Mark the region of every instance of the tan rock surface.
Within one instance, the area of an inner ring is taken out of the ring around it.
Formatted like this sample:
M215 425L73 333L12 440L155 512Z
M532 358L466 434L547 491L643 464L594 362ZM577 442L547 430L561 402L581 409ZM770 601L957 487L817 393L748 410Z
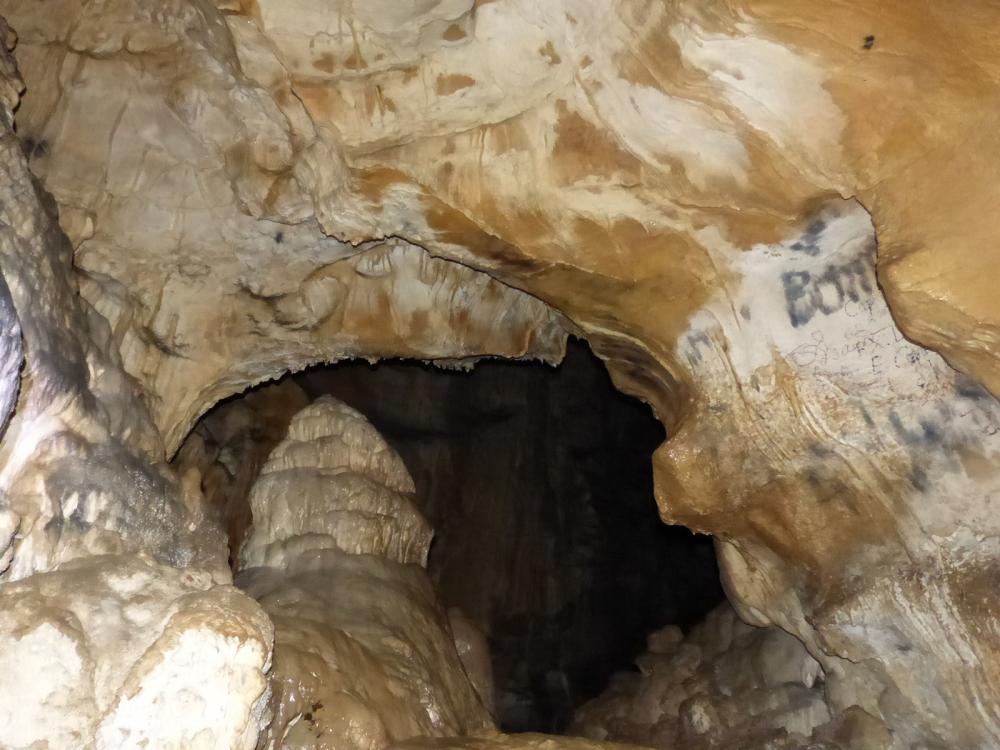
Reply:
M96 748L100 750L151 747L175 750L227 748L252 750L265 715L269 693L262 667L270 658L272 627L265 614L254 602L230 586L213 586L209 576L156 563L144 556L99 556L72 562L55 572L41 573L0 587L0 743L5 748Z
M372 233L357 247L325 235L316 221L310 186L346 172L334 145L323 146L295 96L288 94L294 126L268 91L246 78L224 18L212 9L177 0L164 4L130 0L94 8L63 1L38 14L35 3L7 2L0 9L19 26L21 63L34 96L19 118L20 135L30 144L33 168L61 204L61 223L73 241L84 294L109 321L127 370L143 384L155 419L171 454L198 417L215 402L254 383L318 362L354 357L405 356L445 359L492 354L559 359L564 335L559 316L536 300L458 265L435 259L407 242Z

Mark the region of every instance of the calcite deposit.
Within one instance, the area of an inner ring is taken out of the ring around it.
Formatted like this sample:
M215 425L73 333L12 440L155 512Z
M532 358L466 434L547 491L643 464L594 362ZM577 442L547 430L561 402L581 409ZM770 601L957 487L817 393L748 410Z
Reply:
M230 586L214 586L206 574L159 564L145 556L106 555L71 562L52 572L42 573L0 587L0 735L3 748L175 748L254 748L260 727L267 722L268 689L263 672L270 659L272 627L263 610Z
M427 0L418 3L291 0L0 0L3 44L17 56L0 55L0 267L12 304L0 290L0 423L18 399L0 446L0 593L25 604L4 610L3 654L62 649L61 670L0 674L0 694L38 696L35 719L0 727L9 745L248 747L268 718L259 712L270 630L255 605L230 587L224 529L206 508L195 472L182 483L164 463L211 405L254 384L321 361L402 356L464 367L487 355L559 361L567 333L586 336L622 389L648 402L670 434L653 463L662 518L716 536L726 592L743 621L794 635L821 668L829 727L815 729L816 742L839 743L860 725L893 748L987 748L1000 746L1000 607L997 596L1000 306L995 295L1000 6L990 0L956 3L739 0ZM418 562L429 531L386 484L375 517L357 516L354 486L335 497L350 532L316 503L252 531L245 561L265 567L275 598L298 576L320 576L300 555L352 565L371 557L388 570ZM169 583L140 602L136 630L168 623L159 667L107 658L100 630L127 620L130 594L114 593L103 561L111 554ZM200 653L241 677L188 720L139 730L132 704L183 689L185 665L202 663ZM204 622L182 616L192 586L219 609ZM54 612L72 613L107 598L99 619L42 612L41 595L61 588ZM431 596L415 582L399 596Z
M427 569L444 605L462 611L451 623L467 634L472 623L493 647L481 655L486 663L467 670L481 695L485 679L498 724L511 731L563 731L577 705L603 691L611 672L631 662L650 630L668 622L691 624L699 620L723 598L711 539L660 523L653 503L650 455L663 439L663 429L643 404L616 392L602 364L583 342L575 341L559 367L504 361L483 362L470 371L445 371L416 362L346 363L314 369L255 389L214 408L186 439L172 464L182 476L200 475L210 513L222 512L234 550L250 521L249 488L302 401L329 393L363 413L401 456L414 480L416 506L434 529L434 545ZM300 475L289 474L282 484L297 491L307 484ZM628 608L608 607L609 601L629 600ZM486 667L493 675L476 678Z
M777 628L755 628L740 621L728 604L714 611L686 636L674 625L650 634L647 651L638 658L639 673L620 673L605 694L580 708L570 732L601 740L609 737L654 747L683 748L804 747L819 726L827 732L830 715L823 693L822 669L797 639ZM863 743L852 743L845 746L868 750L887 746L887 733L883 727L879 733L862 737Z
M631 663L649 631L666 623L696 623L723 598L711 539L660 523L654 506L650 456L663 439L663 430L645 405L616 392L603 365L581 341L573 341L559 367L502 361L480 362L472 372L446 371L411 362L347 363L311 370L291 378L313 396L328 392L364 413L401 455L415 481L417 505L436 531L428 571L446 605L460 607L491 642L498 722L508 731L563 731L577 705L602 691L613 671ZM227 412L252 408L239 398L217 408L210 419L226 419ZM286 388L285 382L253 392L258 403L273 389ZM628 607L608 606L626 600Z
M275 660L272 672L274 718L262 740L262 746L288 748L357 748L380 750L393 741L419 736L455 736L490 730L492 723L464 669L449 624L423 568L430 539L430 529L412 502L413 483L400 459L360 414L327 396L298 412L289 424L286 438L273 449L249 495L254 525L241 550L237 584L260 602L275 623Z

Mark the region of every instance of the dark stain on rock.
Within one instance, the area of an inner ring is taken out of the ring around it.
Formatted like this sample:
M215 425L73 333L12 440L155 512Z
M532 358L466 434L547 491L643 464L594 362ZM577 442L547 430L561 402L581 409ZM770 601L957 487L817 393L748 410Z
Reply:
M956 379L955 386L957 395L962 398L974 401L982 401L992 398L991 394L979 384L967 376L960 376Z
M148 331L144 337L145 341L150 344L162 353L171 356L181 356L181 352L170 344L164 337L152 331Z
M890 423L894 431L901 440L908 445L926 447L940 445L944 440L944 435L940 428L928 419L924 418L918 420L919 430L913 429L904 425L898 414L893 410L889 415Z
M37 141L30 137L25 137L21 143L24 155L29 158L41 158L49 154L49 146L46 140L41 140Z
M816 256L820 254L821 250L819 242L823 232L827 227L827 223L822 219L815 219L807 228L805 232L800 239L791 245L791 249L796 252L801 252L811 256Z
M691 334L686 337L687 344L690 350L687 356L688 360L693 364L700 364L703 359L701 352L702 347L712 349L712 343L706 332L700 331Z
M822 458L824 459L832 456L834 452L828 447L820 443L811 443L808 448L811 454L818 458Z
M64 524L64 520L62 515L55 515L44 525L44 531L52 535L58 536L61 532Z
M784 272L781 277L786 299L787 312L793 327L798 327L810 321L814 313L814 306L808 304L807 296L807 290L811 282L811 273L803 271ZM805 301L807 304L800 304Z
M790 271L782 274L781 279L786 299L786 308L792 327L804 326L819 312L825 315L830 315L842 309L847 301L860 302L861 298L872 294L874 290L868 267L862 259L858 258L845 263L829 265L822 274L816 276L806 271Z
M944 441L944 436L941 430L933 423L925 419L921 419L919 422L925 441L930 444L938 444Z
M862 44L864 50L871 50L874 46L876 39L875 35L867 35L864 39L863 46Z

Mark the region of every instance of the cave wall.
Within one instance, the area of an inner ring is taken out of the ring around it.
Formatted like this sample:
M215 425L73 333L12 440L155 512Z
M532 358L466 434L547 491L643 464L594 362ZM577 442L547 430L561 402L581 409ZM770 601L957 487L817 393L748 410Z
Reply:
M12 242L3 269L24 332L30 376L4 443L3 464L21 468L33 445L24 427L43 436L65 400L42 394L45 367L72 403L100 404L72 436L139 452L142 467L164 452L133 399L120 409L121 374L101 359L120 349L124 370L136 379L168 453L214 401L282 371L344 356L458 358L491 353L559 359L566 329L585 334L623 388L649 401L672 435L654 462L662 516L717 535L728 594L744 619L778 625L800 638L827 673L826 695L834 714L857 707L891 730L895 746L990 747L1000 739L996 573L996 325L992 207L996 197L997 7L983 0L952 6L901 0L877 4L565 0L549 3L449 0L424 4L195 1L95 3L4 1L0 9L21 36L16 53L28 87L16 124L34 172L57 202L67 246L43 210L8 133L13 226L32 227ZM80 538L108 538L107 523L43 533L48 516L13 555L9 571L39 572ZM122 549L184 547L173 535L173 490L153 489L138 518L163 512L154 532L122 512ZM72 250L84 298L111 323L105 331L70 292L18 291L17 268L45 279L45 257L61 257L53 288L73 289L65 265ZM52 515L33 487L8 494L25 518ZM466 296L465 266L492 274L474 298ZM48 315L50 329L33 335L25 322ZM50 340L62 359L45 366ZM8 111L19 87L6 83ZM108 507L132 507L118 494Z
M0 673L0 742L5 747L210 747L253 748L264 716L272 627L261 607L233 587L216 529L201 526L191 510L198 498L186 492L162 461L163 446L134 384L123 372L105 320L80 298L70 263L71 247L57 226L54 201L35 183L12 127L12 112L22 87L8 52L14 34L0 21L0 166L0 268L3 281L1 352L3 422L15 406L0 448Z

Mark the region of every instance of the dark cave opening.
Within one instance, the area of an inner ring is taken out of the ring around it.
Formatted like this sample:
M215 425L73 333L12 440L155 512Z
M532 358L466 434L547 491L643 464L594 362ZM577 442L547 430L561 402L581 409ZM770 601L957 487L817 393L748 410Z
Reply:
M291 416L316 398L329 394L361 412L398 453L415 481L417 506L436 531L427 568L445 606L457 609L487 637L492 657L497 721L503 731L560 733L566 729L576 708L605 690L615 672L635 672L634 660L643 652L647 635L671 623L685 629L699 622L723 599L712 538L660 522L654 500L651 456L666 435L647 405L616 390L603 364L583 341L570 341L564 361L557 367L535 362L485 359L471 369L447 369L407 359L374 363L355 360L312 368L221 402L197 425L174 464L201 466L203 490L217 508L235 554L251 521L247 495L271 449L284 437Z
M371 365L357 360L313 369L293 377L311 399L329 393L361 411L400 454L414 478L420 507L436 531L428 567L446 605L459 608L487 635L492 651L499 723L504 731L562 732L576 707L605 688L613 672L631 670L648 633L668 623L689 627L723 599L711 538L660 522L653 495L651 455L666 435L647 406L617 391L602 363L583 342L573 341L561 366L501 360L485 360L470 371L445 370L417 362L393 361Z

